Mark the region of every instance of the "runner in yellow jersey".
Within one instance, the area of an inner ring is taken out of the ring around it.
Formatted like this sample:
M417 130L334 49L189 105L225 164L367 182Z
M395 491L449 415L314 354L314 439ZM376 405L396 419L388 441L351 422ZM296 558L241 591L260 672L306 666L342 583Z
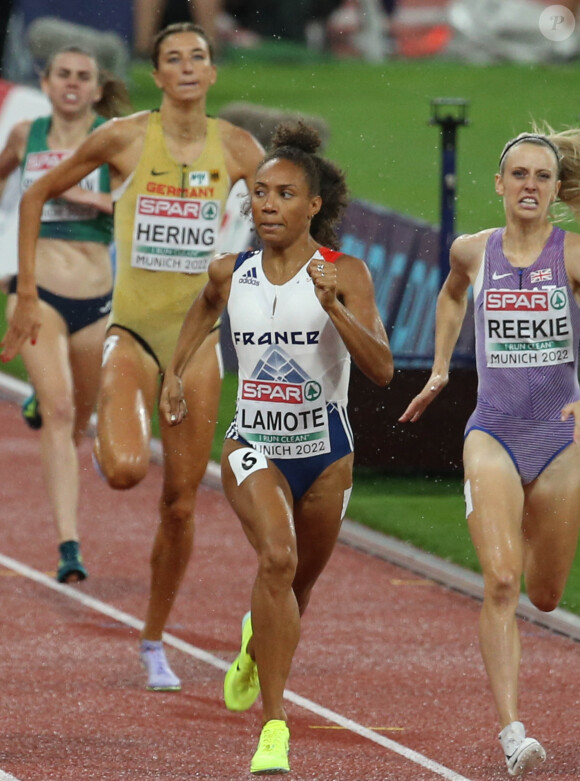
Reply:
M115 194L115 241L117 252L117 278L114 292L111 323L137 334L144 341L163 370L173 351L183 319L193 299L205 283L207 268L231 185L221 140L218 120L208 118L206 142L201 154L190 164L181 164L171 155L165 142L160 112L150 112L142 154L132 177Z
M226 196L234 183L243 178L250 184L264 149L249 133L223 120L210 120L206 114L206 94L217 78L210 43L203 29L188 22L163 29L156 37L153 54L153 78L163 94L159 112L143 111L98 127L73 155L32 185L22 199L20 217L20 255L18 301L3 346L2 360L10 360L27 340L35 340L40 326L39 307L34 281L35 248L43 203L64 191L99 166L108 163L115 200L115 240L118 252L118 265L113 294L113 306L104 352L98 404L98 429L94 452L100 469L110 486L121 490L138 484L147 473L150 457L150 417L157 403L159 378L175 346L181 321L196 292L204 285ZM141 642L141 658L148 672L148 689L177 690L182 685L165 660L161 637L189 560L193 541L195 496L207 465L217 414L220 386L219 335L216 329L205 341L183 379L188 415L184 425L174 428L161 421L164 456L164 479L160 507L160 522L153 547L150 597Z

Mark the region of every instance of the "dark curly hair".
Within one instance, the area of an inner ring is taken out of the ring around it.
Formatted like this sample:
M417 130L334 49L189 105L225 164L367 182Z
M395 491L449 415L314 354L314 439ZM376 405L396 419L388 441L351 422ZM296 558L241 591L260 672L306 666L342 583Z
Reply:
M320 196L322 201L321 209L312 219L311 234L317 242L332 249L339 249L339 243L336 228L348 204L348 190L344 174L334 163L316 154L321 145L321 139L317 130L301 120L280 123L276 128L272 137L270 150L259 165L258 170L269 161L276 159L286 159L303 170L311 196Z

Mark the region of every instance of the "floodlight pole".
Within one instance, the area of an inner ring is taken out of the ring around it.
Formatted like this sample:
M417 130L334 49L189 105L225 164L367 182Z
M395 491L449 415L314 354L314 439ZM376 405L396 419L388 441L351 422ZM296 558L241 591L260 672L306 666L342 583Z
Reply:
M441 177L441 203L439 249L440 288L449 272L449 253L454 234L456 185L455 162L456 164L457 127L469 124L467 116L468 101L461 98L438 98L431 101L431 116L429 125L440 125L442 138Z

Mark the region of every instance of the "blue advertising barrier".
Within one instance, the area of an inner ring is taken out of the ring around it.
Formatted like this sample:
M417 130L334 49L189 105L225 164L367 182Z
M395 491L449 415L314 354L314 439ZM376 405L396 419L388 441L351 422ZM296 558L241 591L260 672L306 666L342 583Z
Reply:
M428 381L433 358L436 302L441 283L440 244L439 231L431 225L363 201L354 201L349 207L341 227L342 251L364 259L372 275L379 311L389 337L395 364L395 377L388 388L377 388L353 365L349 394L350 417L355 435L355 464L393 474L420 473L434 475L459 475L461 471L463 432L466 421L475 404L477 379L474 363L474 345L473 307L471 299L453 358L450 383L417 423L400 424L398 419L412 399Z
M388 334L398 368L430 368L433 359L435 311L438 292L441 286L439 256L439 231L431 225L363 201L357 200L350 204L341 227L341 245L344 252L364 259L372 275L379 312ZM471 302L454 356L453 366L474 366L474 334Z

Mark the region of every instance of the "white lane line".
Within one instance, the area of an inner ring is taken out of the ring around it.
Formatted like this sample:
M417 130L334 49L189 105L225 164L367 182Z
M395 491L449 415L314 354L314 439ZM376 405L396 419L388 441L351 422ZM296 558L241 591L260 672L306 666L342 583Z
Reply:
M4 771L0 770L0 781L20 781L16 777Z
M470 780L413 750L407 748L333 711L289 690L285 690L284 695L286 699L302 708L377 744L430 771L449 781L468 781ZM144 622L135 617L117 609L68 585L61 584L42 573L18 561L0 553L0 565L13 571L68 598L78 602L129 627L141 630ZM224 671L229 668L230 663L182 640L168 633L164 633L163 639L165 643L200 661ZM14 777L6 776L9 780ZM4 780L0 774L0 781Z

